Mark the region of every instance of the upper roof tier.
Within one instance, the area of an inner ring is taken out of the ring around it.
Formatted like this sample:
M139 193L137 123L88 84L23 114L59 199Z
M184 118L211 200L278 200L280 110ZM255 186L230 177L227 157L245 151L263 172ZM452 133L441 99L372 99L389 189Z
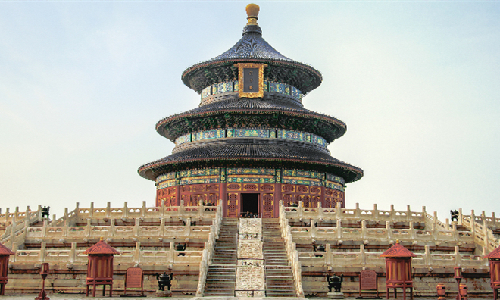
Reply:
M250 3L246 8L248 16L248 22L243 31L242 37L232 48L220 55L207 61L196 64L184 71L182 75L183 82L189 87L199 93L206 87L216 83L238 79L238 68L233 65L241 62L264 63L268 65L264 70L264 79L269 81L286 83L295 87L305 94L316 88L321 84L322 76L319 71L310 66L293 60L281 54L262 38L262 31L257 22L258 6Z

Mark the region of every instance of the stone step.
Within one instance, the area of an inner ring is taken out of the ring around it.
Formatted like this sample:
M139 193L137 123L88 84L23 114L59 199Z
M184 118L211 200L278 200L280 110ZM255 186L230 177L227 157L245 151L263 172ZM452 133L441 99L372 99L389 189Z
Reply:
M235 268L233 267L222 267L218 266L213 268L209 267L209 271L214 271L214 272L226 274L227 273L235 273Z
M221 278L207 278L206 285L213 286L224 286L226 287L235 285L235 279L233 278L225 278L227 279Z
M291 275L292 273L291 274L291 269L281 269L277 270L273 269L266 269L266 273L269 274L282 274Z
M295 290L295 286L294 288L293 283L288 283L285 285L280 285L275 282L271 283L269 283L266 285L268 289L281 289L285 290L288 289L293 291Z
M281 290L266 290L266 296L269 297L296 297L296 295L294 291L290 291L286 290L287 291Z

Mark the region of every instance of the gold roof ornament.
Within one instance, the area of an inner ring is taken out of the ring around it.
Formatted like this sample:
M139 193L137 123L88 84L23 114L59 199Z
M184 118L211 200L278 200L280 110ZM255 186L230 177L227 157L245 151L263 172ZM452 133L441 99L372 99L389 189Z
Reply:
M260 10L259 6L255 4L248 4L245 9L248 16L247 18L248 22L247 25L258 25L257 23L259 10Z

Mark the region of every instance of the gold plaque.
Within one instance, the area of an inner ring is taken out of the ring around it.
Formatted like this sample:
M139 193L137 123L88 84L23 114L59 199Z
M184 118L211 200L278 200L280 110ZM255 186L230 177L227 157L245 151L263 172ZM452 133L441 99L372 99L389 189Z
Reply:
M262 98L264 95L264 68L268 65L264 64L242 63L238 64L234 64L239 68L239 97L254 98Z

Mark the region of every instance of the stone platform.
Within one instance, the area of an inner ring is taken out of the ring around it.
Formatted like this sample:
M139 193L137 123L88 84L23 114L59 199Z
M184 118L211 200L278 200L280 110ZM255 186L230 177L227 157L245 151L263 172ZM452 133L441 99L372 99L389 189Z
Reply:
M158 299L185 300L189 299L194 300L260 300L264 299L273 300L303 300L307 299L316 300L327 300L330 298L321 298L317 297L313 298L303 298L281 297L267 297L263 298L257 297L252 298L248 297L174 297L170 298L157 298ZM60 294L48 294L47 296L52 300L62 300L85 299L97 299L101 300L118 299L125 299L136 300L150 298L155 298L157 297L114 297L98 297L94 298L90 297L87 297L83 294L70 295ZM10 295L0 296L0 299L27 300L33 300L38 294L28 294L26 295ZM438 297L415 297L415 299L422 300L436 300ZM356 297L346 297L345 300L352 300L356 299ZM486 298L470 298L469 296L469 300L482 299ZM454 299L453 295L447 297L447 299ZM401 296L397 299L402 299L402 294ZM382 298L385 299L385 295L384 294Z

